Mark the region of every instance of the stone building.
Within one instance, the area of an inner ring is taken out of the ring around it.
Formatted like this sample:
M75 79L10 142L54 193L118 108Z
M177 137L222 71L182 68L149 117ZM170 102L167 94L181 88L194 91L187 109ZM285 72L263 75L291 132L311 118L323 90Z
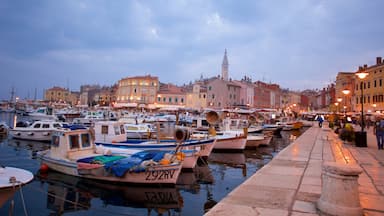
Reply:
M334 102L338 102L340 107L340 111L346 111L346 112L354 110L354 108L352 104L352 98L354 87L353 89L354 84L355 74L352 72L339 72L336 77L335 88L335 97L336 101ZM349 94L347 91L348 94L344 94L345 90L349 90Z
M376 64L370 66L366 65L359 67L356 73L362 71L367 72L368 76L365 79L361 80L356 76L354 76L353 101L354 110L361 112L361 103L363 103L363 107L365 112L376 112L374 111L384 112L384 60L380 57L376 57Z
M172 84L160 84L160 86L155 103L157 107L171 107L184 108L186 104L186 93L183 88L177 86Z
M144 76L137 76L124 78L118 81L116 93L116 104L120 106L133 106L153 104L157 101L157 95L159 88L159 78L154 76L148 75Z
M44 100L51 102L67 102L67 103L71 102L71 94L69 90L68 89L56 86L52 87L52 88L45 90L44 96Z
M254 82L254 106L257 108L280 108L281 106L281 90L278 84L270 84L259 81ZM287 100L283 102L285 103L282 107L286 106L291 101Z

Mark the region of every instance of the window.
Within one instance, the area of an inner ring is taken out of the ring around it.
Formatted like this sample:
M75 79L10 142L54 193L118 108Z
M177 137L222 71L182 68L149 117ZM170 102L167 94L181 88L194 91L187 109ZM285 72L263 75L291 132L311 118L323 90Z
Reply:
M52 135L51 145L55 147L58 147L59 145L60 140L60 136L54 135L53 137Z
M184 103L184 98L181 98L181 103Z
M108 134L108 125L102 125L101 128L101 134Z
M178 98L176 96L175 101L176 104L178 102Z
M210 86L209 85L208 90L212 90L212 87Z
M90 136L87 132L87 134L81 134L82 146L84 148L92 146L91 145L90 140Z
M118 126L114 126L114 129L115 135L120 135L120 128Z
M379 81L379 85L381 88L382 84L382 79L380 79Z
M44 124L43 123L42 128L50 128L49 124Z
M213 95L212 93L212 99L216 98L215 97L214 93Z
M158 102L162 101L161 100L160 96L159 98L158 96Z
M69 143L70 149L73 149L81 147L79 145L79 136L77 135L69 135Z
M38 123L34 125L34 128L40 128L41 126L42 125Z
M121 134L125 134L124 125L120 125L120 128Z
M172 101L172 98L170 96L169 98L169 103L173 102Z
M368 88L370 88L370 82L368 82Z
M374 87L378 86L377 85L377 83L375 79L374 81Z

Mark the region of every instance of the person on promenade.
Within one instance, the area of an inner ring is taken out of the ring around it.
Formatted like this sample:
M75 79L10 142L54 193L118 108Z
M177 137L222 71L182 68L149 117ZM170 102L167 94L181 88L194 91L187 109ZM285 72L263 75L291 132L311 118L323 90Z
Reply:
M325 119L323 115L317 115L315 118L318 122L319 127L322 128L322 124L324 120Z
M378 149L384 149L384 118L377 118L379 119L375 122L374 129L373 131L376 136L377 140L377 143Z

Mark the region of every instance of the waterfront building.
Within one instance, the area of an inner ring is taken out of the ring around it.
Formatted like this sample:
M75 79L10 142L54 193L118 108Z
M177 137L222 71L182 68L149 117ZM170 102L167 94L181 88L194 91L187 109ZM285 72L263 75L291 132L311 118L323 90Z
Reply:
M376 57L376 64L369 66L365 64L364 66L360 66L357 72L361 71L365 71L369 74L364 80L360 80L357 76L354 76L354 86L353 105L355 111L361 111L361 102L363 102L365 112L377 112L375 111L383 112L384 110L384 60L380 57ZM363 96L361 100L361 85L363 88Z
M276 84L270 84L259 81L254 82L254 106L257 108L280 108L281 106L281 96L282 96L280 87ZM288 105L288 101L287 99L287 104L284 105Z
M201 84L200 82L197 82L195 83L184 87L186 92L186 107L191 108L197 110L201 110L207 107L207 90L206 86Z
M114 94L115 94L113 90L113 86L111 87L103 86L94 96L93 101L96 101L97 104L101 106L109 106L114 100Z
M308 111L312 111L317 109L318 107L317 101L317 97L318 91L316 90L312 90L308 89L301 92L301 105L304 110Z
M240 104L240 92L241 86L238 85L229 78L229 66L227 54L227 50L225 50L223 59L222 64L221 73L221 77L219 76L200 81L203 82L207 89L207 107L210 108L220 109L223 108L231 108L235 107Z
M226 81L220 78L221 77L217 77L215 78L210 80L207 84L207 107L212 108L232 108L240 104L240 91L241 87L234 82L232 81Z
M80 88L80 96L78 105L93 106L98 104L98 99L96 96L100 91L101 89L100 85L81 85Z
M159 90L157 96L156 102L155 103L156 107L165 107L180 108L184 108L186 104L186 93L183 88L177 86L169 83L170 84L160 84Z
M68 103L72 103L71 93L68 89L56 86L52 87L52 88L45 90L44 95L44 100L51 102L58 102L62 103L64 102Z
M254 107L254 86L255 86L252 82L251 78L245 76L244 78L239 81L234 80L233 82L238 85L240 86L240 95L239 97L240 105L248 107Z
M157 102L157 95L159 88L159 81L158 77L148 75L144 76L137 76L124 78L118 81L116 93L116 106L121 106L132 107L139 106L139 105L143 106Z
M353 107L351 98L354 93L354 87L355 73L351 72L339 72L336 77L335 86L335 98L337 102L339 100L342 105L338 105L343 108L339 110L341 111L346 111L346 112L354 110L354 107ZM343 94L343 90L348 90L351 92L348 94L347 95Z

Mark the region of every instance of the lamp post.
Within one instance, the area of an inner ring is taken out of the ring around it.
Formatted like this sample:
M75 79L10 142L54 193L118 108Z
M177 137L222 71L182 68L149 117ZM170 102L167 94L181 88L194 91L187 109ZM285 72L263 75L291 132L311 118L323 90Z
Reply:
M350 92L351 91L347 89L343 89L345 90L342 90L342 92L345 96L344 101L344 122L345 120L344 125L347 123L347 119L346 110L347 106L346 101L347 103L346 97Z
M361 105L361 131L354 134L356 135L355 138L356 146L361 147L367 147L367 138L366 133L364 130L365 125L364 118L364 108L363 106L364 102L363 83L363 79L367 77L368 75L368 73L362 70L359 70L356 74L361 81L360 85L361 95L360 99Z
M343 98L337 98L337 101L339 105L341 105L342 99ZM337 111L339 113L340 112L339 107Z

